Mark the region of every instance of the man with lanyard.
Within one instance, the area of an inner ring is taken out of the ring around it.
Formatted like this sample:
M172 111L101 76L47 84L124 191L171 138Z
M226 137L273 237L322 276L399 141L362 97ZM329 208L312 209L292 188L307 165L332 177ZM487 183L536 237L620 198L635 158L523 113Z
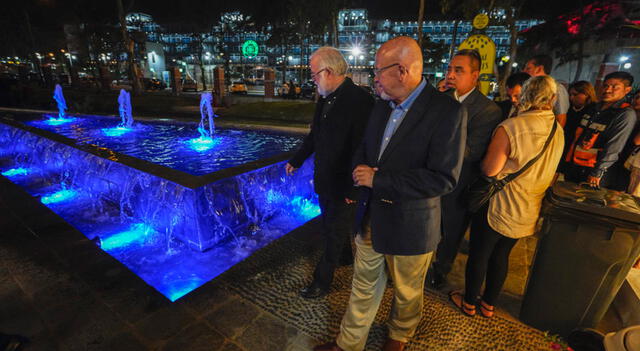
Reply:
M625 96L631 91L634 78L629 73L620 71L608 74L605 78L601 91L601 101L591 106L589 111L585 113L576 131L574 142L568 152L566 158L568 165L565 175L566 180L578 183L585 182L594 188L603 187L610 187L615 177L615 167L612 167L617 160L636 124L636 117L634 112L624 100Z

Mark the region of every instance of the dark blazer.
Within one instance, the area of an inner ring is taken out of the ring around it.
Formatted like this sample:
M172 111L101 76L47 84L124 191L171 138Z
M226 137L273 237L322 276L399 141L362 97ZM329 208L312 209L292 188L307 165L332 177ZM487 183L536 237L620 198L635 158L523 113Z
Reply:
M355 85L350 78L346 78L344 82L335 92L335 100L325 117L323 113L325 102L332 101L333 95L318 100L310 132L305 138L303 143L289 163L298 169L310 155L315 153L314 162L314 189L320 196L341 200L347 197L355 199L357 195L357 188L353 187L351 160L357 148L361 142L368 119L374 103L374 98L363 89Z
M466 190L481 174L480 163L490 142L494 129L503 119L501 110L495 103L485 96L477 88L461 103L467 113L467 129L465 153L458 183L455 189L450 193L442 197L442 233L444 240L438 248L438 260L446 260L445 256L449 255L450 260L455 259L460 240L464 235L471 217L465 195Z
M356 220L356 231L361 230L365 212L370 216L373 248L377 253L397 255L416 255L430 252L435 249L440 239L441 208L440 197L454 189L458 180L464 154L466 133L466 113L459 103L427 84L422 92L416 99L378 161L378 156L385 127L392 111L387 101L379 101L374 107L363 141L354 158L354 164L365 164L379 169L374 176L372 189L363 187L360 195Z
M467 125L466 144L463 165L458 185L454 193L463 192L465 187L476 178L480 175L480 163L485 154L493 133L498 124L503 121L501 108L483 94L476 88L463 100L462 105L466 110L467 114ZM453 90L449 95L453 97Z

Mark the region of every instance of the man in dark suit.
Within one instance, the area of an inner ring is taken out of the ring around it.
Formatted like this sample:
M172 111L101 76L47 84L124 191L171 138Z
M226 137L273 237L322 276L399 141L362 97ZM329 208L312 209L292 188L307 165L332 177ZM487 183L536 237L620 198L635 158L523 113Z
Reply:
M286 165L287 174L294 172L311 154L315 154L314 161L314 187L319 196L325 245L324 251L315 269L312 282L300 291L301 296L308 298L317 298L327 294L332 281L335 268L341 263L349 263L353 260L351 245L351 228L355 206L356 192L351 177L351 160L361 141L374 101L373 97L363 89L355 85L350 78L346 77L347 64L342 55L337 49L330 47L322 47L313 53L310 60L311 75L315 82L321 97L318 101L311 129L300 148L294 156Z
M517 106L519 102L520 94L522 90L522 87L526 81L530 78L530 74L523 72L517 72L509 76L506 81L506 91L507 99L503 100L497 104L501 108L503 120L508 118L513 117L517 114Z
M356 219L356 254L351 296L336 342L315 347L316 351L362 350L386 287L388 270L394 285L394 300L388 323L389 335L383 351L401 351L413 335L422 315L424 283L428 264L440 238L440 197L455 188L462 163L466 133L466 115L460 104L437 90L422 78L423 60L421 50L416 41L408 37L397 37L383 44L376 54L375 69L375 81L382 99L374 107L362 144L354 158L353 180L361 188Z
M446 76L447 85L453 88L449 94L467 109L467 132L466 147L463 164L458 184L453 192L442 197L442 240L438 246L434 263L428 277L428 281L432 287L439 288L443 287L446 281L446 276L450 271L467 228L469 224L471 215L468 211L465 196L465 189L481 175L480 162L485 152L495 128L502 120L502 113L499 107L476 88L478 82L481 65L481 57L476 50L465 49L457 52L449 64Z

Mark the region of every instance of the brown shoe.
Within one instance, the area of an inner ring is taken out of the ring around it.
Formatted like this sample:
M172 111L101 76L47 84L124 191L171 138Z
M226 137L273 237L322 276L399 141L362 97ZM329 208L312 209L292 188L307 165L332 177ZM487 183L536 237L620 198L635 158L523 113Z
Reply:
M383 347L383 351L403 351L406 345L406 343L402 342L389 338L388 337Z
M339 347L336 343L337 342L331 342L326 344L315 346L313 349L313 351L345 351Z

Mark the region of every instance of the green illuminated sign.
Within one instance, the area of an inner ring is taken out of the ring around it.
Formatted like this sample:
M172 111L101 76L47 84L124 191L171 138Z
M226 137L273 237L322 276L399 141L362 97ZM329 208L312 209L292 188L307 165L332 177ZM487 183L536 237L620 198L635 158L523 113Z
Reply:
M242 55L248 58L255 57L257 56L259 51L259 47L257 43L253 40L248 40L243 43L242 48Z

